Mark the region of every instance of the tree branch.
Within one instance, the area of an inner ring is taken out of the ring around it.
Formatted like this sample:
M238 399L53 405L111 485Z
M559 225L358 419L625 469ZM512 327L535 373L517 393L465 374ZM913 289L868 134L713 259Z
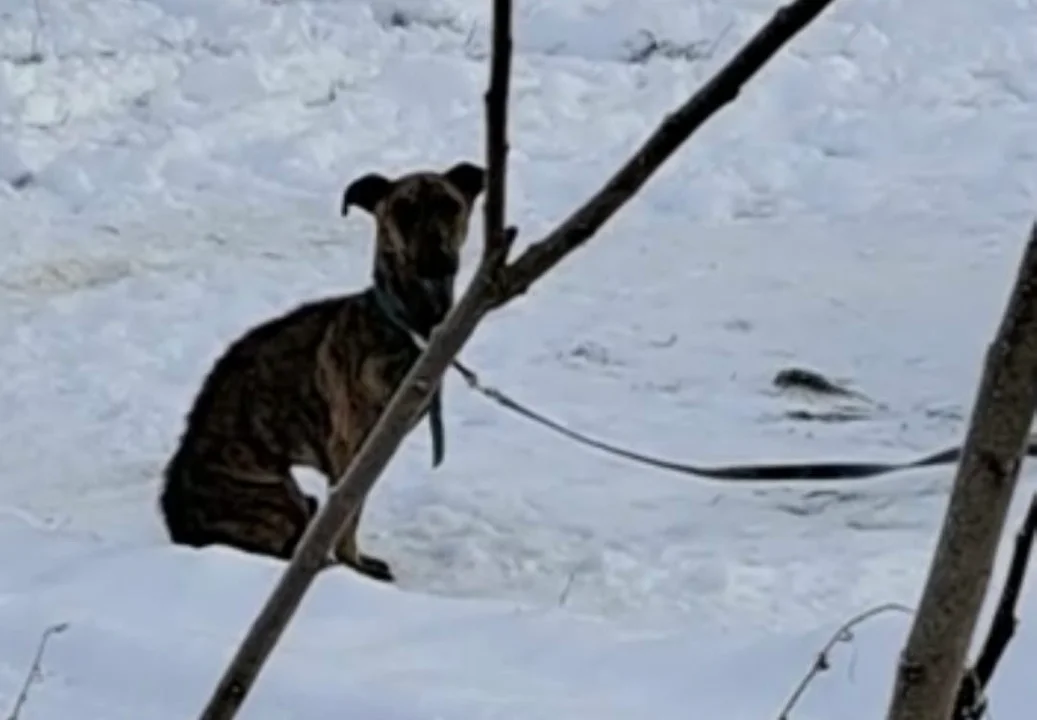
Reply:
M887 720L945 720L951 716L971 639L987 589L1005 519L1018 478L1022 455L1037 401L1037 223L1032 228L1000 327L986 354L985 365L943 525L915 619L900 660L888 711Z
M525 290L534 279L549 270L566 252L589 239L663 162L716 108L704 107L710 97L717 107L733 99L744 79L757 71L775 52L832 0L799 0L779 11L766 40L754 39L752 54L741 53L733 64L742 68L733 74L743 79L732 86L730 69L709 84L716 89L699 102L689 125L680 126L680 112L665 122L664 129L678 124L679 132L667 132L667 140L656 145L649 159L634 159L636 182L624 181L619 190L606 188L609 197L604 211L593 211L593 222L570 220L549 237L559 237L563 252L531 248L516 265L520 270L508 274L504 265L516 229L502 230L504 216L507 80L510 50L510 2L495 0L490 89L487 94L487 192L485 212L487 238L480 265L461 299L431 336L428 345L411 368L316 517L311 522L286 569L226 669L199 720L231 720L236 715L319 570L326 566L327 554L412 427L419 408L426 403L455 356L490 310Z
M852 631L859 625L880 614L891 612L900 612L910 615L914 612L905 606L895 603L887 603L869 609L851 618L836 630L818 654L807 673L793 692L778 716L778 720L789 720L790 713L801 698L812 681L819 675L830 668L830 653L839 642L850 642L853 638Z
M965 674L959 687L953 717L957 720L979 720L986 708L984 696L998 664L1015 632L1018 623L1016 608L1027 569L1037 527L1037 494L1034 494L1022 526L1016 535L1013 553L1003 589L986 639L978 659L971 671Z
M511 28L511 0L494 0L491 66L489 86L485 96L486 114L486 145L487 185L484 206L484 223L485 243L483 253L483 263L486 267L486 271L496 273L505 262L516 234L514 230L505 233L507 156L509 149L507 139L507 110L512 49Z
M712 116L735 99L748 81L788 42L820 14L833 0L798 0L781 8L717 74L685 103L665 119L639 149L605 184L596 194L545 237L533 244L503 272L499 290L493 305L499 306L526 292L532 284L595 234L621 207L627 203L675 151Z
M44 630L39 641L35 655L22 687L6 720L19 720L22 711L27 702L32 686L42 680L42 662L50 638L65 631L68 627L68 622L62 622L48 627Z

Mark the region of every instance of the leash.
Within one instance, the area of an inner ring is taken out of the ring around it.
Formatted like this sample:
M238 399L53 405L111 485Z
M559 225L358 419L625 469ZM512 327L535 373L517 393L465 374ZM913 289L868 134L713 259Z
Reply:
M452 364L472 389L505 408L576 442L612 455L667 471L710 479L732 481L762 481L860 479L906 470L956 462L962 455L962 446L954 446L911 461L896 463L872 463L839 461L812 463L785 463L715 466L705 466L671 460L645 454L603 441L571 429L554 420L519 403L495 388L482 385L476 373L456 360ZM1030 436L1025 451L1026 456L1037 456L1037 438Z
M846 480L868 478L895 472L957 462L962 454L962 446L953 446L910 461L895 463L874 463L843 461L804 463L783 463L707 466L667 459L642 453L612 444L571 429L519 402L494 387L484 385L476 372L455 358L450 363L471 389L504 408L534 423L551 430L575 442L630 461L671 472L708 479L728 481ZM395 326L409 335L422 352L428 347L428 341L410 328L402 316L392 309L395 304L382 289L375 288L376 301ZM1037 436L1030 435L1023 456L1037 456Z

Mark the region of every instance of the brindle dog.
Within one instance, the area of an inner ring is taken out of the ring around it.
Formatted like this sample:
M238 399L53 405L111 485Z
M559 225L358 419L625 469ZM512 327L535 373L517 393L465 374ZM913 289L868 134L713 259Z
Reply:
M284 559L289 559L317 508L316 500L302 493L290 471L295 464L315 469L336 484L420 352L408 329L426 338L452 307L454 284L474 202L485 187L484 169L463 161L444 172L418 172L390 180L374 172L359 178L344 189L342 215L354 204L374 215L377 232L372 286L358 293L310 302L252 328L230 345L208 374L188 416L179 445L165 469L160 507L173 543L197 547L219 544ZM374 578L391 582L393 574L387 562L360 552L356 543L360 510L334 550L334 559ZM429 417L433 433L434 466L442 457L442 429L438 390L417 418Z

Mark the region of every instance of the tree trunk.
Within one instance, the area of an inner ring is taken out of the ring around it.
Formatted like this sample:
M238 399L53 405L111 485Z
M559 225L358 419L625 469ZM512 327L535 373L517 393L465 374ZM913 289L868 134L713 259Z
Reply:
M984 370L973 409L967 436L938 542L915 618L900 660L886 720L950 720L968 649L989 583L1005 521L1017 481L1022 456L1037 401L1037 223L1031 232L1001 325L986 354Z

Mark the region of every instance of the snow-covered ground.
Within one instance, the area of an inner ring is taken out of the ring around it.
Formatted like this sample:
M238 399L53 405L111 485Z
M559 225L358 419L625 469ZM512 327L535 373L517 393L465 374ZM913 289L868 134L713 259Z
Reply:
M341 189L358 175L481 160L489 2L448 0L0 0L0 329L7 340L0 356L0 715L14 700L42 629L63 620L21 720L192 717L277 575L279 564L223 549L189 552L168 546L156 512L157 481L201 378L224 345L248 326L303 300L364 285L370 267L371 221L337 216ZM1037 4L1032 0L839 0L680 152L587 248L481 328L463 355L489 382L579 429L663 456L713 463L791 459L902 459L961 440L987 341L995 330L1037 202ZM452 378L447 388L447 462L432 472L425 432L412 435L374 491L361 531L365 542L395 565L399 586L380 587L342 571L321 578L241 717L493 718L686 716L773 717L829 631L872 603L914 603L942 514L953 467L903 473L852 485L721 486L609 459L505 413ZM527 243L587 197L644 136L772 14L778 1L525 0L516 7L509 210ZM890 616L860 631L853 662L824 677L795 718L878 717L907 620ZM794 364L846 381L876 402L852 402L845 422L806 421L798 411L834 409L774 391L772 376ZM997 717L1021 717L1037 635L1025 618L994 691ZM1013 522L1037 478L1027 466Z

